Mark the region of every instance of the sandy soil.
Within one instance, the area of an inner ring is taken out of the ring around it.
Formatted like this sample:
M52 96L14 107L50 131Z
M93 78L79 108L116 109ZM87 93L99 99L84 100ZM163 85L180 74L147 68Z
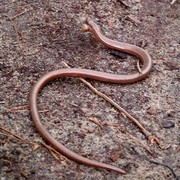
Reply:
M180 55L179 47L180 41L180 2L176 1L174 5L170 5L171 0L161 0L157 1L139 0L117 1L98 0L90 1L86 0L80 1L75 0L67 1L44 0L39 1L31 0L1 0L0 11L0 132L0 180L29 179L73 179L112 179L140 179L144 180L177 179L180 174L180 143L179 131L180 119L179 79ZM129 56L125 59L112 55L111 51L99 43L90 34L81 32L82 22L86 16L90 17L98 23L107 37L140 46L147 50L153 60L153 70L147 78L140 82L128 85L122 85L103 83L89 80L98 90L106 94L123 107L141 122L151 132L159 138L165 149L161 149L155 144L150 144L145 137L134 124L103 99L94 94L77 79L73 78L61 78L53 81L46 86L40 94L38 100L41 117L44 125L55 138L72 150L88 158L114 165L127 171L127 175L121 176L115 172L92 168L77 163L67 159L63 156L51 152L40 143L44 141L35 128L31 119L28 105L29 101L29 94L34 83L44 74L55 69L64 68L60 62L64 61L72 67L95 69L101 71L119 73L133 73L136 69L136 59ZM26 140L27 142L16 139L1 128L5 128ZM138 141L133 140L131 136L135 137L151 149L153 155L149 154ZM107 125L103 122L117 123L118 127ZM103 125L101 130L97 124L92 123L92 119ZM33 141L36 145L26 143ZM154 161L162 164L153 163Z

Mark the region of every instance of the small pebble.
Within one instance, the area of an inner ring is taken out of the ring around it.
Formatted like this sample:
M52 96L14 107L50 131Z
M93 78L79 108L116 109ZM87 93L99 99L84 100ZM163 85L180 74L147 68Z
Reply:
M118 160L119 158L119 154L117 153L113 153L112 155L111 153L110 159L114 162Z
M119 51L113 50L112 51L111 49L110 54L118 57L122 59L126 59L127 58L127 54Z
M180 59L180 54L179 54L175 57L178 59Z
M174 122L173 122L169 120L165 120L167 121L163 121L162 124L163 128L171 128L175 126Z

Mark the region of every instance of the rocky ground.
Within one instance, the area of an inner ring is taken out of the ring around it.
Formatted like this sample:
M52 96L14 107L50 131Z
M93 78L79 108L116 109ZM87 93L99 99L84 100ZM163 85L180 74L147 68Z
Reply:
M0 176L0 180L29 179L73 179L106 179L110 180L139 179L146 180L177 179L180 174L180 144L179 129L180 119L179 78L180 54L179 48L180 40L180 2L176 1L172 6L170 0L149 1L145 0L130 0L126 1L116 0L109 1L105 0L84 1L43 0L39 1L31 0L1 0L0 13ZM99 24L106 36L110 38L140 46L147 50L153 60L153 69L149 76L140 82L122 85L105 83L89 80L95 88L104 93L115 101L140 121L148 131L157 136L163 145L164 149L159 148L156 144L150 144L146 138L136 126L108 103L96 95L76 78L61 78L53 81L44 87L38 98L38 103L41 117L44 125L54 137L70 149L88 158L114 165L125 170L127 174L122 176L115 172L92 168L74 162L55 152L46 145L41 136L34 127L29 110L29 94L33 85L41 76L50 71L63 68L62 61L66 62L71 67L92 69L120 74L136 72L136 59L130 56L126 58L114 56L111 51L95 40L92 35L81 31L82 22L86 17L90 17ZM153 154L147 152L147 146ZM14 137L11 133L18 136Z

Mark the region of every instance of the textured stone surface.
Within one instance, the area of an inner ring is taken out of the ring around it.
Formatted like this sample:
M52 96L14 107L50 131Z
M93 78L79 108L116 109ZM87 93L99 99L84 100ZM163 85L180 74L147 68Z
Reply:
M168 149L162 150L155 145L150 145L151 150L155 152L153 157L149 155L145 149L126 135L125 131L141 140L144 144L148 144L147 140L135 125L125 118L109 104L95 95L77 79L65 78L54 80L45 87L40 94L38 100L42 121L51 134L70 149L86 157L118 166L127 171L127 175L121 176L117 173L104 170L91 168L66 159L62 156L60 161L56 160L43 145L34 151L32 145L26 144L7 136L4 131L0 130L0 179L12 180L17 179L98 179L157 179L173 179L171 172L166 168L149 162L142 157L145 156L170 166L178 175L180 153L179 148L179 109L180 105L179 94L179 76L178 72L180 63L178 46L179 46L179 23L180 6L178 0L172 7L169 0L158 1L152 0L149 4L148 0L111 1L101 0L91 1L85 0L81 1L43 0L39 1L31 0L1 0L0 13L0 125L29 141L38 142L43 140L36 130L31 119L28 107L30 90L39 77L52 70L63 68L61 61L65 62L72 67L85 68L117 73L130 73L136 71L136 59L129 56L122 59L112 55L110 50L97 42L90 34L81 32L81 26L83 19L88 16L95 20L100 26L108 37L141 46L147 50L153 59L153 69L149 77L138 83L127 85L112 84L90 81L97 89L110 97L140 120L148 130L157 136ZM118 123L119 127L104 125L102 130L89 119L94 119L105 125L104 121ZM170 127L166 122L170 122L174 125ZM129 16L134 18L130 21Z

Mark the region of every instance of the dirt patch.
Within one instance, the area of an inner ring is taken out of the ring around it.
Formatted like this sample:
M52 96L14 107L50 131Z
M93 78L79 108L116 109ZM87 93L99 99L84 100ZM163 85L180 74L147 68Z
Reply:
M170 6L170 0L150 1L146 0L112 1L99 0L93 1L55 1L51 0L39 1L27 0L23 1L11 0L1 0L0 15L0 125L24 139L39 144L39 149L32 145L13 138L1 129L0 134L0 179L121 179L172 179L180 175L179 116L180 118L179 79L180 55L179 47L180 11L179 0ZM42 139L33 125L28 108L29 96L32 86L41 76L48 72L63 67L60 61L64 61L71 66L121 74L136 71L136 60L128 56L127 60L111 55L111 51L96 41L91 34L81 32L81 25L86 16L93 18L100 26L108 37L140 46L147 50L153 59L153 70L147 78L140 82L128 85L122 85L103 83L95 81L90 81L97 89L110 97L141 121L148 130L158 137L166 148L162 150L156 144L150 145L145 137L134 124L124 117L109 104L94 94L77 79L73 78L60 78L49 83L41 92L38 100L41 117L44 124L51 134L70 149L86 157L117 166L127 171L127 175L122 176L114 172L88 167L69 160L61 156L54 155L46 148L39 143ZM102 131L89 119L95 119L102 123L105 121L118 123L120 128L104 125ZM127 135L126 132L139 139L153 151L153 157L139 144ZM155 165L152 160L161 163Z

